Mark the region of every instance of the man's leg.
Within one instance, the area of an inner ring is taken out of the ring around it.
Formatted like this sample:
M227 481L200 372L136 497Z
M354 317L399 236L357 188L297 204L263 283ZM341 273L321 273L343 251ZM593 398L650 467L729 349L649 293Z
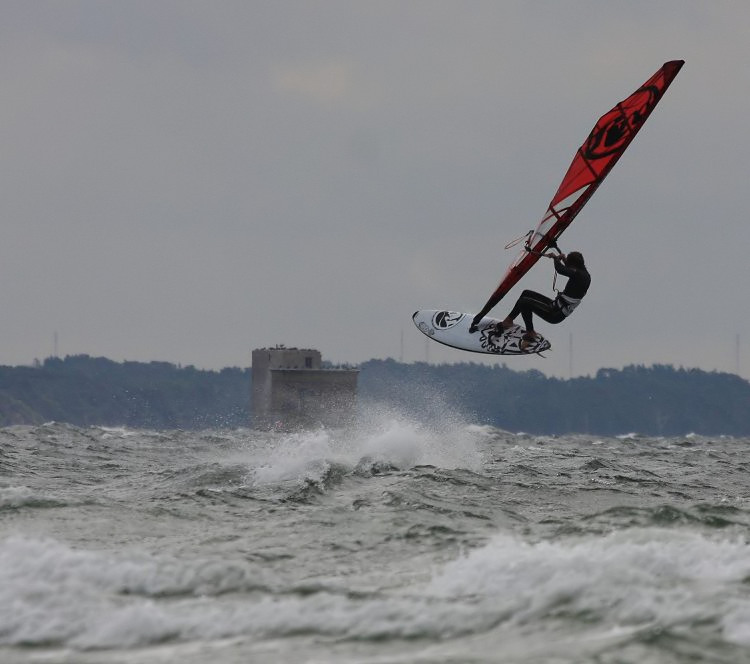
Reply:
M524 290L516 304L509 314L508 319L514 320L519 314L522 316L527 332L534 333L533 320L533 314L535 313L544 319L554 309L554 302L546 296L534 291L528 290Z

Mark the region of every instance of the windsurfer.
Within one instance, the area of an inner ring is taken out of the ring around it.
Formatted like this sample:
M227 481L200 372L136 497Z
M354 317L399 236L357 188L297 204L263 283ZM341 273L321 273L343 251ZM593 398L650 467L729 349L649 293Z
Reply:
M514 320L520 313L526 328L521 345L522 351L538 337L533 326L533 313L549 323L554 324L562 322L578 305L590 286L591 277L585 265L584 258L580 252L574 251L568 254L546 255L553 258L556 272L568 278L565 288L553 299L532 290L524 290L509 314L498 326L499 333L514 326ZM475 333L481 320L490 310L486 307L474 318L469 329L470 333Z

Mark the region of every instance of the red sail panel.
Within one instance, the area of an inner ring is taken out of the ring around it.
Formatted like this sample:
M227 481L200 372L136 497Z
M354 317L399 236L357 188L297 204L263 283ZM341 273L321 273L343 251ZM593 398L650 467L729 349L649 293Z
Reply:
M683 65L685 61L672 61L667 63L637 90L631 95L600 118L584 143L579 149L557 192L550 203L550 207L555 206L580 189L605 177L631 142Z
M601 183L633 139L684 64L681 59L666 63L647 81L631 95L602 116L576 154L544 216L535 230L529 234L523 250L509 268L484 309L485 313L499 302L502 298L538 260L546 249L550 247L573 220Z

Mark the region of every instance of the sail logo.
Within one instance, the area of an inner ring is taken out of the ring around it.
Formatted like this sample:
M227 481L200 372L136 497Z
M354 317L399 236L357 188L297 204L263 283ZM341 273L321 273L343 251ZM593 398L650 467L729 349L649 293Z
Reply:
M586 159L593 160L601 159L612 155L623 149L632 135L639 129L659 100L662 91L652 84L641 88L625 101L620 103L602 118L594 128L583 146L583 155Z

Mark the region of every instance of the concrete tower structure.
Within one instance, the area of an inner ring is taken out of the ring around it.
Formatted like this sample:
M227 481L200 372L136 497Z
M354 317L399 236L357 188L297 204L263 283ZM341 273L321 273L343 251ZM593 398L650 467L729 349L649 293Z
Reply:
M290 429L318 426L340 426L350 421L354 414L358 373L357 369L323 369L321 354L318 350L278 347L272 348L255 349L252 353L252 398L253 424L255 428L270 428L275 427Z

